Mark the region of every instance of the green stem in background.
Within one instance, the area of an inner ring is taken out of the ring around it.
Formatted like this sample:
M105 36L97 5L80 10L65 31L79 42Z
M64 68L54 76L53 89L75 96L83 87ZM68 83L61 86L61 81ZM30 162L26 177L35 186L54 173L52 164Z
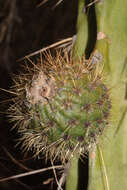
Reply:
M77 28L76 41L73 50L73 58L76 60L80 59L83 55L84 54L87 43L88 37L88 32L87 17L86 13L83 11L85 6L85 1L83 0L79 0L78 3L78 13L77 24ZM75 157L71 159L71 163L70 167L69 174L67 177L66 184L66 190L77 190L78 180L78 159L79 158Z
M77 190L78 182L78 159L76 156L72 158L70 162L70 167L69 172L67 178L66 186L66 190Z
M95 49L96 49L103 55L104 71L106 73L107 85L109 87L111 87L112 105L111 124L105 132L104 136L100 140L99 148L97 147L89 153L89 181L88 190L118 190L122 188L122 190L127 190L127 180L126 182L127 174L127 113L126 115L127 107L127 99L126 95L127 77L127 22L127 13L126 9L127 5L127 1L125 0L122 1L118 0L104 0L96 5L97 26L98 32L98 38Z
M77 29L76 40L73 50L73 56L75 60L77 60L81 58L84 53L86 46L88 38L88 32L87 17L86 13L84 12L85 2L84 0L79 0L78 7L78 12L77 25Z

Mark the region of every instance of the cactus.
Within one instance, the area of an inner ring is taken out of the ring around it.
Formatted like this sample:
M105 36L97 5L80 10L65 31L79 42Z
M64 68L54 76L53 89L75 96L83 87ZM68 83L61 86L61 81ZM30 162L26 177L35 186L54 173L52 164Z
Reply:
M91 67L91 63L85 63L84 59L76 62L64 52L64 56L60 56L60 52L56 52L55 60L49 53L45 57L45 62L34 67L32 72L29 68L27 74L20 74L20 77L15 78L15 84L13 90L15 93L18 89L18 94L14 99L14 104L9 108L10 116L13 121L17 121L18 131L21 135L20 141L22 141L22 149L26 151L31 150L36 155L41 156L43 152L47 156L45 157L54 160L58 158L64 163L75 155L78 157L89 151L92 145L97 142L98 138L103 132L103 131L108 125L109 116L111 105L111 101L109 97L109 91L105 85L101 78L101 73L95 65Z
M104 131L104 133L101 137L100 142L97 146L96 144L90 149L89 156L89 169L88 190L97 190L95 189L104 190L114 190L112 189L119 190L122 186L122 190L127 189L126 174L127 154L126 125L126 56L127 32L126 21L127 15L126 11L127 1L121 2L118 0L112 1L106 0L108 1L99 1L95 4L97 24L97 39L94 51L97 51L102 54L103 58L104 70L103 75L106 75L106 82L107 86L111 89L110 94L112 97L112 105L110 125L110 129ZM68 176L67 183L67 189L77 189L77 186L73 186L70 180L70 176ZM88 36L87 31L88 30L84 30L84 35ZM80 24L86 25L86 20ZM77 176L77 169L74 171ZM80 51L84 51L83 47ZM78 27L77 31L81 29ZM71 167L70 170L74 170ZM77 164L75 161L75 165Z
M126 177L126 158L127 154L125 148L127 144L126 137L126 47L127 41L126 18L126 8L127 2L124 1L124 5L118 0L98 1L95 6L96 10L97 26L97 39L94 51L87 62L83 56L87 45L88 31L88 25L86 15L84 11L85 4L84 0L79 0L77 27L77 37L71 57L65 51L63 56L57 50L55 59L47 52L43 63L35 65L33 68L27 68L26 74L24 73L14 79L15 84L12 88L14 93L18 95L13 99L14 103L9 110L9 116L11 120L15 122L21 137L19 140L22 144L21 148L25 151L31 150L35 156L39 156L46 155L46 159L50 158L52 160L59 159L65 164L68 159L71 163L71 167L67 179L66 190L77 190L78 162L79 157L89 152L89 179L88 190L92 190L96 189L103 190L117 190L122 186L123 190L127 188ZM101 54L103 58L98 64L92 64ZM75 181L74 185L72 182L73 178ZM104 64L104 70L101 69Z

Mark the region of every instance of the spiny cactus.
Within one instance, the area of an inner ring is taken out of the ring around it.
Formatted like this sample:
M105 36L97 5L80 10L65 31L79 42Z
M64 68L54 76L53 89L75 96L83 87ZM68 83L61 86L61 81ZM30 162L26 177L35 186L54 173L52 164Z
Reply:
M9 112L12 121L15 121L19 132L21 136L20 141L22 141L22 150L32 150L36 156L45 153L46 157L49 157L55 160L57 157L63 162L70 159L73 155L77 155L79 157L90 149L92 145L98 141L98 137L102 134L104 129L108 126L109 115L111 106L111 102L109 98L109 91L103 82L101 77L101 73L96 65L91 66L92 62L86 62L84 58L78 62L74 62L72 58L68 56L66 51L62 57L60 52L56 52L55 58L49 53L46 54L44 63L34 65L33 69L28 68L26 74L21 74L15 78L15 84L12 90L18 94L14 99L14 104L10 107Z

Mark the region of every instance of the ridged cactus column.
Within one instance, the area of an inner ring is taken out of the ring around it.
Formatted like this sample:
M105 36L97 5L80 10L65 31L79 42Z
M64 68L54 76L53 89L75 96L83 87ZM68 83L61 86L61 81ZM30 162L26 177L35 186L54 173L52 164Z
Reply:
M85 10L85 1L83 0L78 0L78 11L77 24L77 28L76 41L74 45L73 52L73 59L77 59L76 60L80 59L83 55L87 44L88 36L88 29L87 16Z
M127 13L126 9L127 5L127 1L113 0L104 0L97 2L96 6L97 26L98 34L97 36L98 38L95 49L100 52L103 56L104 70L106 74L107 82L107 86L110 86L111 90L112 102L112 110L110 128L105 133L99 145L95 147L91 151L89 155L89 183L88 190L97 190L95 189L104 190L120 190L118 189L127 190L127 127L127 117L126 113L127 109L127 56Z

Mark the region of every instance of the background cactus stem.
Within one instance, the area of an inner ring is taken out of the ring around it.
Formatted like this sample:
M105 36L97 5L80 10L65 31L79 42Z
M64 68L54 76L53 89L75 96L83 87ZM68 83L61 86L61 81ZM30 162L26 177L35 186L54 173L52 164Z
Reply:
M88 32L87 17L86 12L84 12L85 2L84 0L79 0L78 3L78 10L77 25L77 30L76 41L74 45L73 52L73 59L76 60L80 59L84 54L85 49L87 44L88 36Z
M104 73L106 75L107 83L111 90L110 93L112 97L112 110L111 119L110 126L111 124L110 130L105 131L104 135L101 138L101 144L100 149L95 149L94 153L95 155L95 159L89 158L89 171L90 173L88 190L95 190L97 189L102 190L107 189L114 190L118 190L122 187L123 190L127 189L126 175L127 167L127 140L126 136L127 132L127 119L126 110L127 106L126 97L127 71L126 67L127 53L127 22L126 24L127 17L127 13L126 9L127 5L127 1L122 1L122 3L118 0L107 0L100 3L96 4L97 30L97 41L95 47L96 51L97 50L103 55ZM106 173L105 177L101 175L102 171L102 167L106 169ZM106 176L107 176L109 185L104 185L104 178L106 182ZM98 161L103 159L100 153L100 150L103 152L103 157L104 163Z

